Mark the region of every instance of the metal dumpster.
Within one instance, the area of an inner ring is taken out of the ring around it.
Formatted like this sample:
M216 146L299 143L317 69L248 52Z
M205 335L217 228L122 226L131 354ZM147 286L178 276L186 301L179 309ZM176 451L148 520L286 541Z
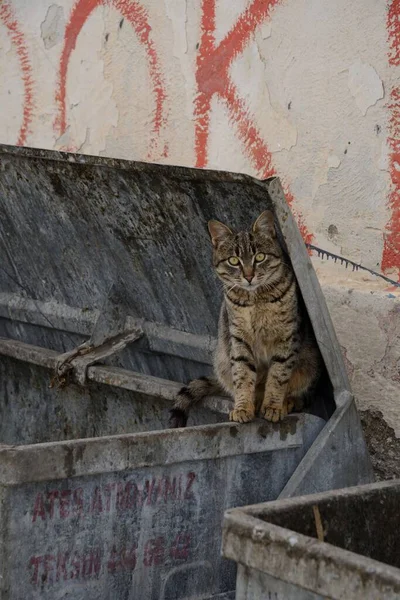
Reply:
M312 267L277 178L262 183L246 176L153 165L20 148L0 147L0 560L0 600L70 599L77 600L160 600L233 598L236 566L220 557L222 517L225 509L301 493L372 481L371 467L337 341ZM293 415L277 426L261 420L242 426L225 422L231 402L228 398L208 398L192 412L188 429L166 430L169 410L182 382L210 373L221 292L212 271L206 221L214 216L245 227L266 207L274 209L326 363L326 380L308 413Z
M399 535L400 517L400 481L396 480L273 502L227 511L224 522L223 545L223 555L239 563L237 579L236 600L259 600L263 599L286 600L398 600L400 596L400 539Z

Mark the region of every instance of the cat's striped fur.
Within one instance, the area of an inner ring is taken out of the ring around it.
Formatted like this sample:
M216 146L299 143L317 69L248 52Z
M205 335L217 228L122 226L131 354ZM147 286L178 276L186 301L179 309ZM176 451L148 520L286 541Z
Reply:
M208 226L213 246L213 261L215 270L224 287L224 298L221 308L218 333L218 341L214 360L215 380L204 378L195 380L180 390L171 414L171 425L177 427L186 425L189 408L206 395L228 394L234 397L234 407L230 414L230 420L243 423L252 420L256 413L270 421L276 422L284 418L314 385L320 373L322 361L308 316L289 260L283 251L276 234L273 215L270 211L265 211L258 218L250 231L234 233L225 225L217 221L210 221Z

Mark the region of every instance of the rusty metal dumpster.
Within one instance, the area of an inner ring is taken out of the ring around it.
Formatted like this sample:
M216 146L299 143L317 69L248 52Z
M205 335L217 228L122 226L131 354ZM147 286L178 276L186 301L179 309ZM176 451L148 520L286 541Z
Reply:
M237 579L236 600L260 600L265 598L279 600L398 600L400 596L400 542L399 531L400 481L397 480L273 502L227 511L224 522L223 553L225 557L235 560L239 565Z
M11 600L70 598L74 600L189 600L234 598L235 565L220 557L222 517L225 509L310 491L317 491L372 481L372 472L356 410L331 322L303 243L277 179L260 182L246 176L143 164L20 148L0 147L0 574L0 599ZM183 381L209 374L221 294L212 272L206 221L215 216L246 227L261 210L269 206L275 211L327 368L326 380L307 413L292 415L279 426L258 420L243 427L225 422L231 402L228 398L208 398L192 412L188 429L166 430L169 408Z

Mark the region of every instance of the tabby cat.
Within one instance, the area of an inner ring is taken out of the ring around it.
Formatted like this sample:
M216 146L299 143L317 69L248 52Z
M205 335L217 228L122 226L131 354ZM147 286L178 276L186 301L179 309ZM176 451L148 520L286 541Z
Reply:
M186 425L189 408L206 395L231 395L234 399L234 406L229 416L230 420L241 423L251 421L257 413L268 421L277 422L283 419L316 384L322 365L322 360L306 310L289 259L284 252L277 236L272 211L265 211L256 220L251 231L234 232L221 222L213 220L207 223L213 247L213 263L217 275L223 283L224 297L220 313L217 346L214 359L215 380L204 377L194 381L180 390L171 413L171 427L180 427Z

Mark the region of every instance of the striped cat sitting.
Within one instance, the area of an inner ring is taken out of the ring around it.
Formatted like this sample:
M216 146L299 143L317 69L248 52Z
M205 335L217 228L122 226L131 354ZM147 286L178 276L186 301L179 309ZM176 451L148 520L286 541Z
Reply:
M180 390L171 413L171 427L181 427L186 425L189 408L206 395L231 395L234 400L234 407L229 416L230 420L241 423L251 421L257 413L268 421L276 422L283 419L315 385L322 368L322 360L314 335L289 259L283 251L276 234L273 213L265 210L256 220L251 231L234 232L223 223L213 220L208 223L213 249L213 263L217 275L223 283L224 296L220 313L217 346L214 359L214 368L216 379L203 378L195 380Z

